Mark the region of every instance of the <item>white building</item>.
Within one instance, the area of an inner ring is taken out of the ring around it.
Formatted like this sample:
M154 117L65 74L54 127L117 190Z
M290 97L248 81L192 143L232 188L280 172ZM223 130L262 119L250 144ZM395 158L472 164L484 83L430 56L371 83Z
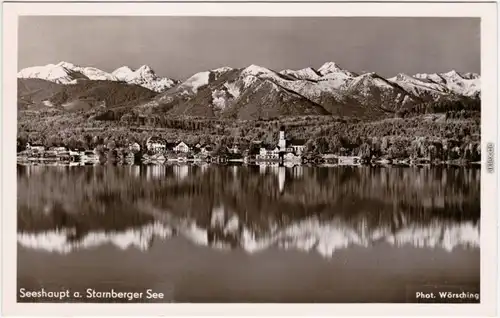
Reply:
M64 147L54 147L54 148L53 150L58 153L60 152L64 152L68 150Z
M260 148L260 152L259 153L256 157L257 160L279 160L279 155L280 151L279 147L267 146L268 147L265 146Z
M284 189L286 176L286 171L285 167L279 167L278 170L278 178L279 188L279 192L282 193Z
M166 141L158 137L151 137L147 139L146 144L147 150L151 152L157 153L161 153L165 151L166 149Z
M292 148L293 153L298 156L301 156L303 153L305 149L305 143L301 140L292 140L289 147Z
M301 157L300 155L296 155L293 153L289 152L285 154L283 158L285 160L283 161L295 162L299 162L301 161Z
M184 142L180 142L180 143L176 145L173 149L176 152L186 153L190 151L190 147L185 143Z
M177 180L181 180L187 177L189 173L189 166L185 165L177 165L173 166L173 171L175 176Z

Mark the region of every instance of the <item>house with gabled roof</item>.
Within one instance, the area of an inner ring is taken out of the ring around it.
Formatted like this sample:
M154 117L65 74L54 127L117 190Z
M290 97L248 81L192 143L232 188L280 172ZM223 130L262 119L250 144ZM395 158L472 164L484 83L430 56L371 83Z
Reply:
M280 150L279 146L268 144L261 144L260 150L258 155L256 155L256 160L279 160Z
M181 141L173 148L173 151L182 153L186 153L190 151L191 149L191 147L187 144L185 142Z
M294 154L298 156L301 156L305 149L305 144L306 144L305 140L301 139L291 139L288 143L288 148L291 148Z

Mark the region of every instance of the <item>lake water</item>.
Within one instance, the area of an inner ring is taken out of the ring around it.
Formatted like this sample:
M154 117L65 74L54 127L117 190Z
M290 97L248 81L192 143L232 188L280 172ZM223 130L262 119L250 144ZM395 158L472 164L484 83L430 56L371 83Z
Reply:
M129 300L107 297L89 298L86 290L145 293L147 289L163 294L163 299L136 298L135 302L417 302L416 293L445 291L478 293L480 285L480 169L457 167L295 167L190 165L166 165L162 166L17 166L18 194L18 289L80 292L83 296L60 300L48 297L22 297L18 292L18 301L125 302Z

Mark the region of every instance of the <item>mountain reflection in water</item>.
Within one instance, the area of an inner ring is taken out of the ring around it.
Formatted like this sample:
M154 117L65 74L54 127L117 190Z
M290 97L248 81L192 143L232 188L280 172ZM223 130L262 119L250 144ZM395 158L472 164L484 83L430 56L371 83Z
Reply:
M480 170L468 168L446 168L296 167L189 165L164 165L166 166L70 167L18 166L18 243L23 247L52 252L64 253L111 244L121 249L136 248L146 251L158 240L167 240L175 236L181 236L198 245L230 250L239 249L249 253L255 253L272 247L316 252L329 259L338 250L356 246L368 248L380 244L389 244L396 247L406 245L421 248L440 248L451 253L455 247L479 248L480 182Z

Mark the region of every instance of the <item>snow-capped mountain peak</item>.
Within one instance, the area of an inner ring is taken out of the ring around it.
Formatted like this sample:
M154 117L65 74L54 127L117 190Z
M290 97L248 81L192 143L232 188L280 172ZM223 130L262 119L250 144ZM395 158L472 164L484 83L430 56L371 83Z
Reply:
M277 89L286 93L276 95L283 96L292 96L288 93L298 94L302 103L310 104L312 102L323 107L325 111L338 113L345 108L348 113L355 113L352 109L347 110L348 105L361 105L365 108L355 110L360 114L366 113L367 105L371 106L377 114L389 110L397 110L402 105L406 105L435 100L451 95L475 96L480 90L480 75L473 73L459 73L454 70L445 73L421 74L411 75L400 73L388 80L372 72L359 75L344 69L334 62L326 62L318 69L308 67L296 70L286 69L279 72L255 64L236 69L224 66L194 74L182 83L171 79L158 76L150 66L143 65L136 69L124 65L109 73L94 67L82 67L66 61L62 61L58 63L32 67L21 70L18 74L18 78L37 78L63 84L75 84L81 80L121 81L129 84L138 85L157 92L166 92L158 97L162 104L175 102L179 105L187 103L205 87L208 91L193 102L193 113L204 113L201 104L212 105L217 102L218 109L226 109L231 103L246 106L247 101L239 100L242 95L246 97L265 96L260 98L268 98L267 92ZM267 93L259 95L254 93L260 90ZM269 100L270 105L278 102ZM254 105L263 102L255 100Z
M382 87L391 88L392 86L387 80L379 76L379 75L374 72L370 72L361 75L357 77L351 82L351 86L355 86L360 84L369 85L367 84Z
M202 71L204 72L200 72L193 75L181 84L181 87L190 90L194 93L196 93L199 88L203 86L208 84L209 80L210 71Z
M456 77L462 78L462 77L456 70L452 70L448 72L442 74L442 76L449 77L457 78Z
M407 91L415 96L418 96L426 98L437 98L445 94L449 94L450 90L444 85L443 79L439 75L431 76L436 79L432 81L429 77L421 76L412 76L402 73L400 73L394 77L388 79L389 81L397 84Z
M327 62L323 64L318 70L320 74L324 75L328 73L340 71L343 70L334 62Z
M149 65L143 65L134 71L127 66L121 67L113 72L114 76L115 76L120 80L125 81L130 84L136 84L157 92L161 92L166 90L176 85L178 83L171 79L167 78L159 77Z
M233 70L233 68L225 66L221 67L220 67L212 70L212 72L220 74L228 72Z
M435 83L441 84L445 85L446 81L440 74L434 73L430 74L424 73L419 73L412 76L415 78L423 80L428 80Z
M263 74L270 74L274 72L264 67L253 64L243 70L242 74L246 75L250 75L257 76Z
M245 83L245 87L247 87L253 83L257 78L263 80L271 80L281 85L285 85L285 86L289 83L294 83L292 82L298 79L291 77L288 75L281 74L267 68L253 64L244 69L241 73L240 77Z
M143 65L139 67L138 70L143 71L152 71L151 67L147 65Z
M136 80L139 78L149 77L152 76L154 77L155 75L154 71L148 66L144 65L139 68L133 71L130 67L126 66L121 67L112 72L112 74L118 78L119 80L123 80L128 81Z
M225 66L214 69L206 71L199 72L194 74L187 79L183 82L177 87L176 91L184 95L193 95L197 93L199 89L206 85L208 85L211 81L216 80L222 75L235 69Z
M294 77L294 78L304 80L318 80L320 77L319 72L314 69L310 67L298 70L293 70L289 69L283 70L279 73L281 74Z
M394 77L387 80L394 81L412 81L412 77L411 76L404 73L399 73Z
M149 66L147 65L142 65L142 66L138 68L136 72L140 74L155 74L154 70Z
M84 74L78 72L75 68L73 64L68 63L64 62L61 62L57 64L48 64L44 66L37 66L25 68L18 72L17 77L20 78L37 78L46 80L62 84L74 84L79 79L88 79Z
M134 72L130 67L126 66L121 66L123 67L118 68L112 72L112 76L113 75L119 79L121 80L129 76L130 76L130 74Z
M85 75L88 79L93 80L104 80L115 81L118 79L113 75L111 74L101 70L94 67L81 67L77 66L72 69Z
M319 73L323 76L333 73L341 73L345 75L353 77L358 75L354 73L346 70L342 68L337 64L333 62L327 62L322 65L318 70Z
M462 74L462 76L464 79L468 79L470 80L475 79L479 79L480 77L480 75L476 73L469 73L471 72Z
M74 69L79 67L77 66L72 63L67 62L63 61L60 62L55 65L58 66L64 67L70 69ZM52 65L54 64L50 64L48 65Z

